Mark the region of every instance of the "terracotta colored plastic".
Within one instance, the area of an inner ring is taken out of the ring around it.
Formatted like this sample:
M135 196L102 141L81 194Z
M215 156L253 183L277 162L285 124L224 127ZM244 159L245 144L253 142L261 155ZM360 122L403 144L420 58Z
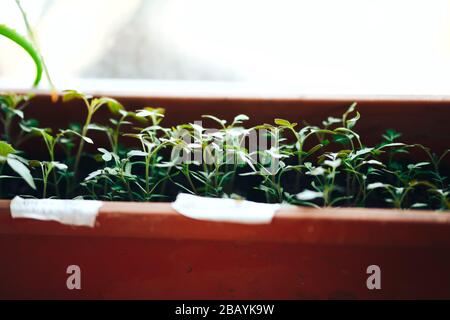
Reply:
M254 226L191 220L177 213L168 204L146 203L106 203L101 209L95 228L63 226L55 222L45 222L26 219L11 219L9 212L9 201L0 201L0 249L2 260L0 271L0 298L47 298L194 299L227 299L372 298L450 298L450 214L426 212L407 212L391 210L361 209L317 209L297 208L279 211L271 224ZM80 266L82 273L82 290L68 290L66 286L66 268L74 264ZM382 273L382 290L367 290L367 267L374 264L380 266Z
M280 210L270 225L244 225L193 220L176 213L169 204L108 202L101 208L95 228L65 226L55 222L45 222L26 219L11 219L8 200L1 200L0 208L0 298L117 299L338 299L344 298L367 299L387 299L450 298L450 214L430 211L405 211L382 209L314 209L297 207ZM246 113L257 122L272 122L273 117L300 118L313 123L331 114L339 114L351 100L288 100L139 98L120 99L136 106L166 106L168 123L198 120L200 114L208 113L229 118L239 113ZM450 101L424 100L399 101L364 100L359 104L363 121L360 126L366 141L377 141L382 129L392 127L404 132L405 138L442 150L450 145L448 122L450 118ZM30 113L52 107L64 108L64 112L52 113L43 125L59 125L75 114L74 106L49 106L48 96L39 96L37 102L43 106L30 108ZM82 290L69 290L66 286L68 265L77 265L81 267ZM369 290L366 285L367 269L371 264L381 267L381 290Z

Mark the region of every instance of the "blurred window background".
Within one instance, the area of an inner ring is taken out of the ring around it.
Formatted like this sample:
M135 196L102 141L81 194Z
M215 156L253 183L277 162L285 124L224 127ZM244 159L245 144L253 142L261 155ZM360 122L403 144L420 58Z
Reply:
M126 0L21 0L37 36L41 49L55 84L61 86L75 79L127 79L227 83L262 83L267 87L288 87L300 93L323 93L440 94L450 94L450 0L377 0L314 0ZM34 66L28 56L18 47L7 39L0 37L0 84L31 83L34 76ZM26 34L22 19L14 0L0 0L0 22Z

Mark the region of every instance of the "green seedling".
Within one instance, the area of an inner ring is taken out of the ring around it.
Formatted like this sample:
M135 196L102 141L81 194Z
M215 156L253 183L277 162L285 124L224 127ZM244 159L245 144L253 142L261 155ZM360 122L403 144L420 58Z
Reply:
M438 155L420 144L410 145L400 142L401 134L391 129L384 132L380 145L365 146L357 130L357 123L361 116L353 103L340 117L329 116L320 126L308 125L277 118L274 125L264 124L246 128L245 123L250 117L238 114L230 123L213 115L204 115L204 119L213 123L216 129L207 128L197 123L180 124L174 127L163 127L165 112L162 108L145 108L129 111L118 101L106 97L96 98L74 91L65 91L64 101L76 99L83 102L87 112L83 123L54 131L48 128L38 128L36 120L26 120L24 112L29 96L6 94L0 96L3 131L0 146L1 196L6 197L4 185L9 184L18 190L37 189L28 195L38 194L42 197L70 198L79 197L91 199L137 201L172 201L179 191L203 196L241 199L245 198L272 203L287 203L317 207L324 206L388 207L399 208L448 210L450 189L443 163L450 150ZM42 140L48 156L42 159L27 161L17 147L24 141L37 136ZM93 122L94 114L103 106L108 107L113 117L106 123ZM254 150L246 143L257 137L256 132L271 142L267 147ZM106 146L96 143L88 136L92 130L104 132L107 138ZM417 153L424 152L427 158L416 163L410 160ZM94 152L84 148L86 143L95 146ZM80 168L81 158L85 165ZM30 171L30 167L40 169Z

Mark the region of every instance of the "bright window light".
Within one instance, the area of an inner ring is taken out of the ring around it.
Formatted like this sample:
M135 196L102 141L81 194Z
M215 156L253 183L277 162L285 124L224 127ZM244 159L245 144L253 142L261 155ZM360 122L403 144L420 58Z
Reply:
M300 93L387 94L450 94L450 0L400 0L395 1L345 0L292 1L284 0L126 0L21 0L38 35L41 49L56 84L62 84L74 79L142 79L184 81L211 81L227 83L262 83L266 86L287 87ZM18 46L0 37L0 83L31 81L34 71L32 63ZM22 33L26 33L20 14L13 0L4 0L0 5L0 22L15 28Z

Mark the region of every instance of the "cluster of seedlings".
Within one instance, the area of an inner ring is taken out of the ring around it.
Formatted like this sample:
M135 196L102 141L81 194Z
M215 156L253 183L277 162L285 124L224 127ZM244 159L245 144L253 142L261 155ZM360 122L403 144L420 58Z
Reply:
M0 93L0 198L10 198L16 195L45 198L73 198L138 201L172 201L180 191L204 196L242 198L268 203L279 202L312 206L341 206L450 209L448 169L442 167L447 151L440 155L433 154L427 147L417 144L406 144L398 141L402 134L388 129L379 144L371 147L365 145L355 130L355 126L360 117L353 103L341 117L329 117L319 126L301 125L282 119L274 119L274 123L245 128L246 115L237 115L230 124L223 120L206 114L203 120L213 123L217 130L211 130L198 123L181 124L175 127L165 127L161 124L164 117L164 110L148 108L130 112L119 102L110 98L94 98L75 91L66 91L62 97L66 101L79 98L86 106L85 121L57 131L40 127L38 120L25 118L24 110L32 96ZM44 72L50 87L54 88L34 35L20 1L16 0L27 29L28 39L7 26L0 24L0 33L20 46L30 55L36 66L36 75L33 87L38 85ZM112 116L107 123L97 123L95 113L101 108L108 108ZM37 145L38 139L45 150L46 156L26 151L29 144ZM410 154L420 152L424 155L425 161L412 162ZM270 140L270 145L254 144L255 133L259 138ZM103 134L107 143L92 138L95 132ZM54 89L52 99L58 99Z
M207 128L198 123L189 123L171 127L163 127L164 109L151 107L129 112L119 101L107 97L96 98L74 91L64 91L63 100L81 100L85 107L85 121L80 124L71 124L68 128L56 130L40 127L37 119L27 119L24 112L32 96L9 94L0 94L0 198L10 198L18 194L25 197L52 198L75 198L123 201L172 201L180 191L203 196L243 199L272 203L286 203L309 206L339 206L417 208L447 210L450 206L450 188L443 160L449 150L437 156L425 146L406 144L399 141L401 134L393 130L387 130L378 145L367 147L354 129L360 116L353 103L341 117L328 117L320 126L302 125L282 119L274 119L274 123L245 127L248 115L237 115L231 123L206 114L203 120L216 129ZM270 142L266 148L252 148L248 146L249 138L256 132ZM102 108L108 108L111 116L107 123L96 122L96 112ZM26 144L42 145L46 155L37 160ZM419 162L411 162L413 152L421 152L426 160Z

